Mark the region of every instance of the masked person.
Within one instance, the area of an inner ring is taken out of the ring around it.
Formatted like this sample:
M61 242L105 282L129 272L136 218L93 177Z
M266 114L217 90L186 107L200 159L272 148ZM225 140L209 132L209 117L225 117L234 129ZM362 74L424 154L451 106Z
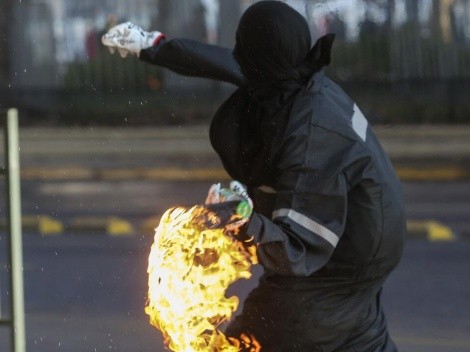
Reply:
M360 110L338 85L324 75L322 68L330 63L333 34L320 38L312 48L308 23L298 12L280 1L261 1L248 8L239 22L234 50L183 39L167 39L159 32L146 32L131 23L121 24L103 37L103 43L113 49L118 49L123 56L129 53L137 54L140 60L168 68L180 74L221 80L235 84L239 87L220 108L213 119L210 130L210 140L230 176L246 185L255 208L243 232L245 238L252 237L257 244L257 255L265 271L258 284L245 301L242 313L232 321L226 332L230 336L238 336L242 333L254 334L265 352L309 351L374 352L397 350L389 336L381 302L382 284L401 259L405 229L404 210L401 187L389 160Z

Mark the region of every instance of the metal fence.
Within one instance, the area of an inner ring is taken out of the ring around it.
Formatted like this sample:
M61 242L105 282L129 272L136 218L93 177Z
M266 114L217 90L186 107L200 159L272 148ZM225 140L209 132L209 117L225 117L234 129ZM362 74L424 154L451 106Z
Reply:
M233 45L237 22L244 9L256 1L250 0L187 0L183 1L161 0L105 0L97 2L93 0L26 0L19 2L8 0L0 4L12 17L0 16L0 27L6 32L8 45L1 43L9 54L8 69L0 69L0 87L13 103L33 107L46 101L48 106L64 103L68 97L95 96L98 105L113 95L140 96L142 101L153 95L162 99L173 91L177 97L208 93L213 96L214 90L221 90L221 85L194 78L181 78L170 72L143 64L134 59L121 60L108 54L99 43L100 36L112 25L124 20L132 20L145 28L162 30L170 37L185 37L229 47ZM470 0L285 0L307 18L314 38L329 32L335 32L337 36L330 73L334 78L358 91L368 83L370 88L364 95L374 94L375 84L393 85L397 89L416 85L428 93L431 101L438 85L447 85L442 104L459 103L459 89L468 87L465 82L470 81ZM33 97L45 97L37 100L35 106ZM466 107L458 115L465 115Z

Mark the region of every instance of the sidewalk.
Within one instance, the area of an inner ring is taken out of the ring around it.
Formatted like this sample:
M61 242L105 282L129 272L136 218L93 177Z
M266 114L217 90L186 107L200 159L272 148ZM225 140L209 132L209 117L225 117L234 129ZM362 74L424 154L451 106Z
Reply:
M213 180L227 177L217 156L210 145L208 134L208 126L191 126L185 127L107 128L61 128L21 129L20 136L22 177L26 179L60 180L75 179L83 180L92 179L121 180L126 179L172 180ZM470 126L397 126L393 127L374 127L376 133L393 162L402 180L451 180L470 179ZM3 155L3 142L0 148L0 155Z

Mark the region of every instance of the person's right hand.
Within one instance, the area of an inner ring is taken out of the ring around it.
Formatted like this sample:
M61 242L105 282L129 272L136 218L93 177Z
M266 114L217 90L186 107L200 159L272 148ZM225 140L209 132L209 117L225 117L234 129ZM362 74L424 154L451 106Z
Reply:
M112 28L104 35L103 35L101 40L104 45L108 47L109 51L113 54L117 50L120 54L124 59L129 53L135 55L139 56L142 49L145 49L157 44L160 39L165 38L162 33L157 31L147 32L140 27L130 22L126 22L118 25Z
M246 187L238 181L231 181L230 188L222 188L221 183L213 184L210 188L208 194L206 198L205 204L215 204L224 202L235 201L245 201L249 208L249 212L248 216L250 215L253 208L253 203L251 199L248 194Z
M218 222L216 223L224 224L224 227L227 231L238 232L241 227L248 222L253 210L253 203L247 192L246 187L238 181L232 181L230 184L230 188L222 188L220 183L211 185L205 204L207 209L213 212L217 215Z

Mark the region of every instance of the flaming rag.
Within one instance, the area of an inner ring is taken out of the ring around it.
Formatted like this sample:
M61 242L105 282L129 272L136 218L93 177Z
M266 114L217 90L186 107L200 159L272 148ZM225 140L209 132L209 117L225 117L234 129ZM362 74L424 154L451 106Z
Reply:
M157 45L141 51L140 60L169 68L181 74L223 80L239 87L218 111L212 123L210 134L212 144L230 175L248 186L255 209L245 232L257 242L257 256L265 271L259 285L245 301L243 313L228 327L227 334L236 336L243 331L249 331L257 337L264 351L275 352L297 351L390 352L397 350L389 336L381 302L381 287L401 258L405 223L401 186L390 162L360 109L321 69L329 63L333 37L329 35L319 39L314 47L310 49L310 32L304 17L280 1L262 1L253 5L244 13L239 24L234 51L185 39L161 39Z

